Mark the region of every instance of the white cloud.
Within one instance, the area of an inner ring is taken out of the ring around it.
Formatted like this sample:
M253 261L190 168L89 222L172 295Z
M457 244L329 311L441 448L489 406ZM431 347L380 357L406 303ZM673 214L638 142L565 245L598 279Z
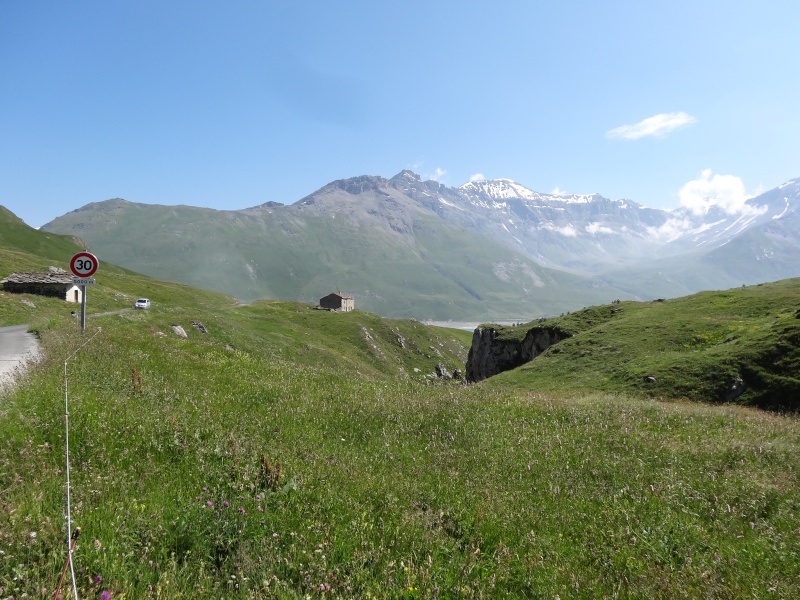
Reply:
M560 196L565 196L569 195L568 193L562 190L558 187L557 187L552 190L551 195Z
M613 139L617 139L634 140L649 136L658 137L662 137L681 127L695 123L698 119L684 112L675 112L659 114L645 119L635 124L621 126L611 130L606 133L606 137Z
M429 175L428 178L434 181L440 182L441 183L446 173L444 169L437 167L432 175Z
M659 227L648 227L646 230L649 236L663 242L668 242L678 238L691 229L691 224L690 220L671 217L664 224Z
M577 231L572 224L561 227L550 224L546 224L541 227L547 230L553 231L562 235L566 237L577 237Z
M469 177L469 182L472 182L481 181L485 180L485 176L481 173L476 173Z
M688 182L682 186L679 192L680 205L688 209L694 214L699 215L707 213L711 207L716 206L729 214L747 213L759 210L744 203L751 197L746 194L744 184L740 178L732 175L712 174L711 169L705 169L697 179Z
M596 222L589 223L584 229L587 233L592 234L600 233L607 234L614 234L615 232L614 230L608 227L602 225Z

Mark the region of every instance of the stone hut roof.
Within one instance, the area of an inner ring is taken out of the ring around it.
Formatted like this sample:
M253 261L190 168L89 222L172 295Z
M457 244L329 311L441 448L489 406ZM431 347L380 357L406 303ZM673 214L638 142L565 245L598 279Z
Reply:
M354 299L350 295L338 292L334 292L334 293L329 294L329 296L335 296L344 299Z
M68 273L21 272L18 273L13 273L0 281L0 284L10 283L21 284L73 284L73 275Z

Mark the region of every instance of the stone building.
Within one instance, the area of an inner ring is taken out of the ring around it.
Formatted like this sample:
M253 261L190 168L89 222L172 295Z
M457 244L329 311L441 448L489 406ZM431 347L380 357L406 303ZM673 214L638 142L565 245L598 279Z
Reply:
M20 272L11 274L0 281L4 291L11 293L21 293L60 298L68 302L82 303L81 288L73 283L73 275L65 272Z
M327 295L319 300L319 307L323 309L345 312L351 311L355 308L354 304L354 300L350 295L337 292Z

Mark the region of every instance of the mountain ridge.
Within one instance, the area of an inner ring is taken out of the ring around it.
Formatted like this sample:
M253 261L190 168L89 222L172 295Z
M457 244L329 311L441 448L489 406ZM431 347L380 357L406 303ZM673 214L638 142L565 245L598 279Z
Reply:
M800 179L794 179L747 202L738 210L712 205L704 211L652 209L627 199L612 200L597 194L563 196L536 192L509 179L472 181L454 189L405 169L389 179L371 174L333 181L291 204L266 203L245 209L224 211L185 206L144 205L117 199L90 204L47 223L42 230L79 235L99 254L107 254L117 263L149 275L176 277L183 283L227 291L243 300L271 297L309 302L329 291L325 288L347 289L363 308L389 316L466 320L534 318L614 299L649 299L760 282L761 274L775 280L800 275L793 251L800 246ZM130 252L130 245L151 245L151 251Z

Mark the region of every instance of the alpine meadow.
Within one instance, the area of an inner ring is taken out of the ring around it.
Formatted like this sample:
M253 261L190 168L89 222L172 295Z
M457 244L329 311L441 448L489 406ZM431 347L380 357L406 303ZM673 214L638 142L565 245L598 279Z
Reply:
M800 597L800 424L797 415L800 381L800 280L793 279L654 302L621 300L515 326L483 325L475 332L430 326L412 319L390 319L359 310L341 314L296 301L260 300L244 305L227 295L148 277L103 261L88 292L85 334L64 299L0 291L0 326L26 323L39 340L40 354L0 391L0 598L52 597L65 570L62 598L188 598L789 598ZM0 215L0 269L5 273L67 269L70 256L85 249L76 238L33 230L5 209ZM497 344L521 344L529 331L549 327L567 336L534 359L473 384L447 374L464 370L478 331L491 331ZM74 528L80 527L69 576L66 492ZM133 310L134 299L144 296L153 302L148 310ZM748 386L731 400L729 390L739 377Z

